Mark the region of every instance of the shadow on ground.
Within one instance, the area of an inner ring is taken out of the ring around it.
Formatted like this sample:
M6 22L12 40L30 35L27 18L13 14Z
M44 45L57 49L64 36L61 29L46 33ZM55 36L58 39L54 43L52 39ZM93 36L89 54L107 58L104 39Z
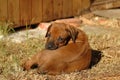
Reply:
M102 52L98 50L93 50L92 48L92 56L91 61L90 68L93 68L91 67L97 64L98 64L101 59L102 55L101 56Z

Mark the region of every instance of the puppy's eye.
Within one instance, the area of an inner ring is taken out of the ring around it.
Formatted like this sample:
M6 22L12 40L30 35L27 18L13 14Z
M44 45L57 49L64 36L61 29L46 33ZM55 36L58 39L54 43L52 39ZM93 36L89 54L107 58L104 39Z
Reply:
M47 34L47 38L48 37L52 36L49 34L51 33Z
M58 40L60 42L64 41L64 38L59 37Z

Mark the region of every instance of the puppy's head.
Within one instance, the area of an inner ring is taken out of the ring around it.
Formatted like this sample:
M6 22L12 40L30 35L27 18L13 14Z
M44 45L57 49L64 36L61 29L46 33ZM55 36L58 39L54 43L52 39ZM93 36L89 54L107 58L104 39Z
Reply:
M46 49L50 49L53 50L59 48L59 47L67 45L70 39L74 40L73 41L74 43L77 37L78 33L78 32L74 27L64 23L54 23L49 26L45 37L47 38L46 44L45 47Z

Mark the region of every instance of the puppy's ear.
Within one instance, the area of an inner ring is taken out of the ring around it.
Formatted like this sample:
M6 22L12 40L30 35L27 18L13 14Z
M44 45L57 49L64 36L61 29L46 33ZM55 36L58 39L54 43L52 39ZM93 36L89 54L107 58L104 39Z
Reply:
M52 24L48 27L45 37L49 36L48 35L48 31L49 32L52 26Z
M66 30L71 37L73 42L75 43L76 39L78 35L78 31L75 27L70 25L68 28L67 30L66 28Z

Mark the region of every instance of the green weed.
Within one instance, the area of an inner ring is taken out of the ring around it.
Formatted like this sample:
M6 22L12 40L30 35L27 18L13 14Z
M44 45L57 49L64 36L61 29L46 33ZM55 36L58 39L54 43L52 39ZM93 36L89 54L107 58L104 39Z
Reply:
M15 30L13 28L13 23L9 22L0 22L0 35L4 35L5 36L11 33L11 32L15 32Z

